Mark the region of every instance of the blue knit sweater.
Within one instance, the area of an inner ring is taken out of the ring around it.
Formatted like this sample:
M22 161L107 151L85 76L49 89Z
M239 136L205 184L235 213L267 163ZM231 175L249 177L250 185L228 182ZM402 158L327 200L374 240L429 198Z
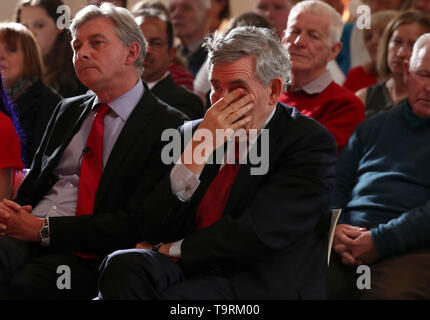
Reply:
M412 113L408 101L404 100L399 105L388 111L367 120L359 125L339 158L337 166L335 198L334 202L335 206L343 209L339 222L364 227L371 230L371 234L381 258L411 250L425 247L429 248L430 242L430 120L423 120Z

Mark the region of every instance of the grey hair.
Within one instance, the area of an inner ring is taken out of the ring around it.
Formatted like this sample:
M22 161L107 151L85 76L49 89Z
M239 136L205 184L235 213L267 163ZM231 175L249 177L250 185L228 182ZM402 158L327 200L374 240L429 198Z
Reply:
M288 17L292 17L293 15L297 15L302 12L310 12L316 15L320 15L322 14L328 17L329 25L328 35L329 39L329 45L332 45L340 41L341 36L343 29L343 24L341 15L332 7L326 3L322 1L314 0L305 0L307 1L302 1L293 6Z
M420 50L425 46L430 44L430 33L426 33L422 35L416 40L416 41L413 47L413 49L409 64L409 69L410 71L414 71L415 66L417 61L416 61L419 55Z
M145 39L139 27L135 21L133 16L127 9L113 5L112 3L106 2L99 7L94 5L89 5L78 11L70 26L70 30L73 37L76 35L77 29L85 23L93 19L100 18L107 18L111 20L115 27L115 31L116 35L125 46L127 46L136 41L140 46L140 52L138 57L134 64L134 65L140 74L143 69L143 63L146 52L146 44Z
M287 52L282 46L278 38L272 29L260 28L252 26L243 26L237 27L223 33L216 32L211 36L207 37L204 46L208 52L209 65L213 65L219 63L228 63L233 62L243 57L250 56L255 57L255 68L256 76L266 88L278 75L283 81L283 91L286 90L289 78L290 65Z

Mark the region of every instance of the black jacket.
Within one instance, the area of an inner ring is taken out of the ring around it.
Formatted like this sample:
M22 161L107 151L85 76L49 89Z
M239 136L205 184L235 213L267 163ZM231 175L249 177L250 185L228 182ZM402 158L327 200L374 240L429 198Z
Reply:
M62 98L58 93L48 86L44 85L42 81L37 80L20 96L14 102L14 108L19 122L20 134L22 141L22 147L23 161L26 168L30 168L32 161L39 146L48 123L53 113L55 108Z
M156 99L146 86L145 93L129 117L118 138L103 171L95 199L93 215L58 217L51 217L49 221L50 225L50 249L54 251L69 252L94 252L103 255L119 249L134 247L142 238L136 227L137 216L144 215L143 205L154 186L167 172L167 165L162 162L160 155L164 142L160 139L164 129L177 128L188 119L185 115ZM53 171L56 167L64 151L90 111L95 97L94 93L63 100L56 109L30 171L20 188L16 201L21 204L29 204L34 207L52 187L56 181Z
M190 91L183 87L176 85L170 75L169 75L163 79L156 84L151 90L154 94L156 96L171 106L179 110L188 116L192 120L203 118L205 111L202 100L196 95Z
M269 171L263 175L251 175L252 164L242 165L234 182L221 219L205 229L194 232L196 210L203 196L219 169L219 164L206 164L200 176L200 184L189 202L182 203L170 190L170 180L168 176L159 184L146 204L148 210L157 210L158 215L146 215L140 227L145 228L153 243L183 239L181 265L186 275L191 277L215 272L230 279L238 299L319 299L327 297L326 286L328 230L328 224L321 225L330 210L334 183L334 165L337 157L335 140L327 130L314 120L304 116L295 109L278 103L275 114L267 127L269 131L268 153L269 159ZM175 230L177 239L169 239ZM193 121L193 128L197 127L200 121ZM262 146L260 139L254 147Z

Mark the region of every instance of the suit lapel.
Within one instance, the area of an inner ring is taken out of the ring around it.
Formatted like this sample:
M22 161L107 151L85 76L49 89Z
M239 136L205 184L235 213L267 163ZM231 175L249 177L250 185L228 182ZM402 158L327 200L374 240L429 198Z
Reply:
M47 150L44 152L50 156L42 161L42 171L44 171L48 166L55 167L64 151L69 144L71 140L80 128L84 120L88 115L91 110L95 96L91 96L90 98L86 100L78 106L72 106L66 111L68 115L61 118L62 123L56 126L56 129L52 133L50 139L54 141L54 143L50 143L48 144L56 147L52 150ZM56 140L60 140L57 142Z
M269 164L268 173L261 175L251 175L251 169L253 166L248 159L247 164L242 164L233 184L224 212L224 214L229 214L234 215L240 211L242 206L248 204L243 200L248 199L249 194L254 193L261 180L267 177L270 173L271 168L277 158L277 150L278 140L281 138L280 133L280 126L284 126L287 124L282 122L283 117L282 116L283 111L281 106L277 105L275 113L272 119L266 129L270 130L269 133ZM258 153L261 157L262 148L261 134L252 148L258 148Z
M145 93L128 118L113 148L103 171L96 197L95 207L100 198L105 192L109 185L108 181L111 181L112 176L118 173L118 168L120 168L124 158L129 154L131 149L136 145L136 140L141 136L141 132L145 130L150 120L154 121L151 117L156 102L149 90L145 85Z

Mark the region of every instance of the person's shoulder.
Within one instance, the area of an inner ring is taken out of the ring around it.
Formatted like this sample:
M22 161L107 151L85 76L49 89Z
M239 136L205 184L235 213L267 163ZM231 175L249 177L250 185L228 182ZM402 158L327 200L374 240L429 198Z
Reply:
M172 123L182 123L189 120L188 116L187 116L182 112L175 108L171 106L157 97L149 90L147 90L142 98L142 100L147 102L153 104L152 109L154 114L161 123L166 123L167 126Z
M15 129L14 127L11 119L1 111L0 112L0 136L5 137L3 136L9 135L10 132Z
M335 101L339 101L343 103L347 103L363 107L363 105L362 101L358 98L356 94L349 90L339 85L333 81L323 92L327 98L328 99Z
M280 102L276 105L279 111L277 116L281 118L281 122L285 122L285 130L290 130L287 128L297 128L301 132L305 134L308 132L317 132L326 133L330 134L328 130L318 121L310 117L303 114L296 108Z
M297 148L312 148L317 145L322 148L326 148L335 154L336 154L336 142L334 136L321 123L314 119L301 113L298 109L279 102L277 106L277 111L275 115L271 126L269 123L268 129L277 130L281 137L279 148L284 148L281 146L293 145Z

